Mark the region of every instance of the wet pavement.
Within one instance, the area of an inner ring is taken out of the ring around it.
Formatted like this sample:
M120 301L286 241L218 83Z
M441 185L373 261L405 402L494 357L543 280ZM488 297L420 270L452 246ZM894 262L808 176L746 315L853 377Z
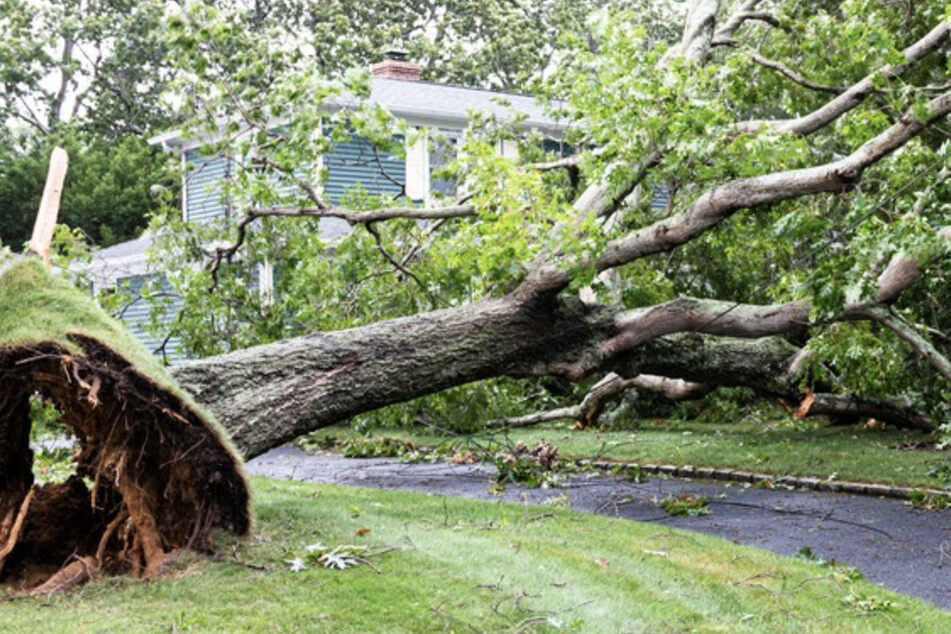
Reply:
M898 500L813 491L770 490L743 485L653 477L644 483L633 483L619 477L588 474L567 479L562 487L535 490L509 485L501 497L509 501L540 503L551 497L566 495L572 509L697 531L791 556L806 546L817 556L859 568L869 580L903 593L918 596L951 611L951 510L920 512ZM313 455L292 447L277 448L247 463L251 474L283 479L416 491L467 498L497 498L488 488L495 469L492 465L451 465L447 463L405 463L396 458L350 459L331 453ZM652 500L683 493L708 496L711 514L697 517L670 517Z

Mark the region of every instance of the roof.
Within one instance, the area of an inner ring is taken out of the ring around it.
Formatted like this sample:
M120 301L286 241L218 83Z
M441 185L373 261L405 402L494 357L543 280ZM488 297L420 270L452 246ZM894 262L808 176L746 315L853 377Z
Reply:
M383 106L394 115L418 123L442 125L461 128L467 125L470 111L484 112L503 120L511 120L519 114L526 117L522 125L526 128L537 129L549 135L561 137L566 125L549 115L542 104L532 95L502 92L423 81L398 79L386 77L371 77L371 91L368 102ZM153 144L161 144L180 149L189 144L178 129L153 137L148 141ZM359 104L359 100L348 93L330 99L326 104L329 109L341 109Z
M140 255L152 245L153 237L150 233L146 233L139 238L113 245L99 250L94 253L94 259L102 259L106 260L110 259L128 257Z
M546 113L544 106L531 95L501 92L429 82L379 77L372 77L371 82L371 92L369 101L383 106L396 116L432 120L442 120L464 126L468 121L470 110L484 112L505 120L512 119L514 115L523 115L527 117L524 123L526 127L546 129L552 132L558 132L564 127ZM355 104L355 100L344 97L338 101L339 105Z

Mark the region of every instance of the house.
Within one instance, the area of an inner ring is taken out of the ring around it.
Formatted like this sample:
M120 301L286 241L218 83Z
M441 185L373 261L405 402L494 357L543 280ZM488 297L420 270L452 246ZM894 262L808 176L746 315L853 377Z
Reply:
M385 156L375 161L373 149L368 140L357 137L336 145L322 159L326 172L323 194L336 202L346 189L359 183L366 192L377 195L400 191L394 180L405 184L406 194L419 204L426 204L433 191L445 192L452 185L436 180L432 173L446 162L447 146L459 139L467 126L470 111L479 111L507 121L518 115L522 129L538 131L551 147L558 147L565 127L548 115L540 104L531 96L426 82L421 80L422 67L406 60L404 54L393 50L383 62L371 66L371 102L384 106L391 114L426 132L419 141L406 147L405 157ZM177 131L154 137L151 142L181 156L183 176L181 198L183 218L189 222L204 222L228 216L233 212L220 194L220 184L231 175L231 161L225 156L201 156L197 140L183 138ZM98 251L89 267L94 292L119 286L136 293L154 273L149 270L146 253L152 243L152 236L145 236ZM125 307L120 316L150 350L158 349L164 339L151 333L147 329L152 307L148 299L138 298ZM331 241L350 231L350 227L343 219L321 219L320 226L324 238ZM344 96L324 104L329 111L353 106L353 101ZM269 292L270 271L259 271L254 280L262 292ZM517 151L515 143L503 142L498 150L510 156ZM173 361L178 358L176 341L171 340L165 348ZM166 318L171 319L175 313L176 301L172 295Z

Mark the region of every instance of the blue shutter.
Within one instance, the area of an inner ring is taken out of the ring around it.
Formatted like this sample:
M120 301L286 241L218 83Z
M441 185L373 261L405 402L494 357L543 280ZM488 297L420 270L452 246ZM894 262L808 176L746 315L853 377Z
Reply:
M339 203L346 190L359 183L365 191L372 195L399 194L406 179L404 158L381 152L379 165L372 144L365 138L354 136L346 142L335 144L324 158L324 165L327 171L327 179L324 186L325 193L333 203ZM390 178L385 177L384 170Z
M230 176L231 167L229 159L222 155L208 156L202 156L198 148L186 152L187 171L185 177L186 204L185 217L187 221L202 222L227 215L227 208L221 192L221 183Z
M654 186L653 194L650 205L652 209L657 209L659 210L666 209L669 203L669 187L665 184Z

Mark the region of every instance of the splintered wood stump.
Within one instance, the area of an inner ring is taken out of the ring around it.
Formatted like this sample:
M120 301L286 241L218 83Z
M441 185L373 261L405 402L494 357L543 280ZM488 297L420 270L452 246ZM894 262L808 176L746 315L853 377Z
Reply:
M58 591L103 574L130 573L140 576L155 576L172 553L184 548L208 550L216 529L244 535L250 527L249 496L241 462L214 421L191 402L123 329L109 319L89 298L46 272L36 260L19 263L0 276L0 583L38 592ZM30 397L35 394L52 401L64 414L63 421L77 437L76 474L64 482L34 487L30 443Z

